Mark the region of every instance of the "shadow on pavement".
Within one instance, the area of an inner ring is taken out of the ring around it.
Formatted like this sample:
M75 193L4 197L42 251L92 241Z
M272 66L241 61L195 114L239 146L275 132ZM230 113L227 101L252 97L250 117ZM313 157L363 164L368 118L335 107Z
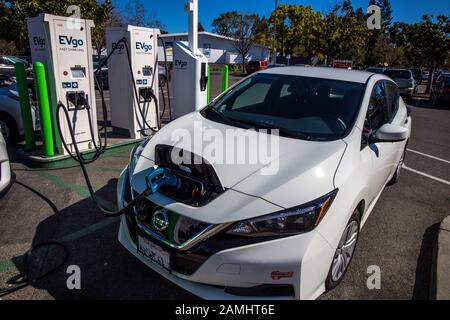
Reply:
M29 186L23 186L32 191L46 202L55 213L41 222L38 226L32 243L33 247L41 243L53 240L57 240L63 243L69 250L69 256L67 262L60 268L43 279L31 284L35 288L40 290L34 292L32 299L47 299L51 298L68 300L77 299L89 300L108 299L135 299L139 300L158 299L191 299L196 298L174 285L151 270L126 251L117 240L119 218L109 218L101 215L94 203L88 198L60 210L44 195ZM59 248L48 248L34 252L32 262L32 273L38 276L60 263L64 252ZM79 266L81 273L81 290L68 290L66 283L69 276L66 271L70 265ZM117 179L112 179L101 189L97 192L98 196L112 203L115 201ZM19 271L23 272L23 257L18 257L12 260Z
M437 234L439 229L440 223L438 223L431 226L426 230L424 234L420 251L417 263L414 288L412 300L426 300L430 299L430 289L432 274L433 248Z

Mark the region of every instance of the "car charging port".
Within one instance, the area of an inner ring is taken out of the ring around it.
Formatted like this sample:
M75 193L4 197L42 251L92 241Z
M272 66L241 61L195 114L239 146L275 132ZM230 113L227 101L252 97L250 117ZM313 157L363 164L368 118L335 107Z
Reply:
M170 146L162 145L157 145L155 149L156 155L156 166L168 169L170 173L177 177L179 184L177 187L166 184L157 191L174 200L193 206L200 207L211 201L225 191L211 165L204 160L193 154L187 151ZM180 164L173 163L172 155L176 154L191 160ZM194 158L199 160L203 161L194 161Z

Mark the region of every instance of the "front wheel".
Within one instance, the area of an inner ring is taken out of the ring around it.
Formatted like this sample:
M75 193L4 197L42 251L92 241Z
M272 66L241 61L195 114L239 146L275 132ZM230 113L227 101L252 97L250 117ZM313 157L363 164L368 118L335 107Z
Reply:
M10 145L14 143L18 140L19 133L17 127L17 126L13 118L8 115L4 114L0 114L0 120L1 134L3 134L4 139L7 144Z
M327 291L334 289L342 280L348 269L352 260L355 251L359 236L360 228L360 222L361 216L359 210L355 209L352 217L346 227L341 238L337 248L325 283Z

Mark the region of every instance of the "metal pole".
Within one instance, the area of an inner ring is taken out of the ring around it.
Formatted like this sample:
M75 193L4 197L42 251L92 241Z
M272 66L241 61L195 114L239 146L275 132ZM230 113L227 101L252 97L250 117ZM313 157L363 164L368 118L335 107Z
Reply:
M15 70L16 80L18 88L22 119L26 145L27 150L35 149L36 147L35 136L30 104L30 99L27 80L25 68L25 64L18 62L14 64Z
M50 106L49 102L47 85L45 72L45 68L42 62L36 61L34 64L34 73L38 103L39 107L41 130L42 134L44 155L48 157L54 156L54 147L51 116Z
M198 48L198 0L188 0L186 11L188 11L188 45L192 52L195 54Z
M222 92L223 92L228 89L229 79L229 69L228 65L224 64L222 70Z

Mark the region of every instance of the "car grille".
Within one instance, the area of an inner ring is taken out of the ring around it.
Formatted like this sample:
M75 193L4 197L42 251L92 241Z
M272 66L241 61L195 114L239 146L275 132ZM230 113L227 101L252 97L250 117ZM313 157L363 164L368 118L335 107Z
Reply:
M219 232L229 225L226 224L222 225L214 225L195 220L175 213L155 204L146 198L139 205L134 207L133 214L136 224L140 231L153 238L165 245L174 249L184 251L188 250L206 238ZM158 229L153 220L154 216L157 212L162 213L167 217L168 226L163 230ZM137 196L137 192L133 191L133 197Z

